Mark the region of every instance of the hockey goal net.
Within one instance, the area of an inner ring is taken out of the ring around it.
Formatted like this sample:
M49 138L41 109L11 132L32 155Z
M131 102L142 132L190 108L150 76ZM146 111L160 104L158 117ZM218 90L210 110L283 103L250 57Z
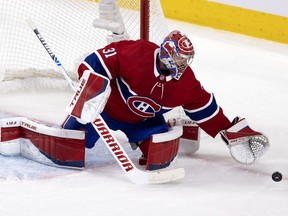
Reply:
M73 71L76 63L80 57L97 49L107 44L107 38L112 32L106 29L95 27L95 22L99 24L100 20L99 5L104 4L104 16L115 12L115 10L105 9L107 5L116 3L120 16L115 21L123 21L125 31L130 39L136 39L143 38L159 44L167 34L168 30L162 10L160 0L115 0L83 0L1 0L0 9L0 93L16 90L23 87L23 82L28 79L30 84L24 86L37 86L45 85L52 88L59 87L55 79L62 79L61 75L27 24L26 20L30 18L36 22L39 29L45 37L51 48L57 55L66 69L70 74L72 78L76 79L76 75Z

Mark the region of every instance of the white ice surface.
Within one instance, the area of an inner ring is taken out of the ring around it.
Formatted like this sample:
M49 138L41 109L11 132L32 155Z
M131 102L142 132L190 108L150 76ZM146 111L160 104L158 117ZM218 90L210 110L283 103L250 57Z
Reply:
M6 157L0 156L0 216L29 216L86 216L90 215L105 216L125 215L158 216L194 215L203 216L263 216L288 215L288 74L288 46L286 45L235 34L168 20L170 30L177 29L187 33L192 40L196 51L195 59L192 65L194 72L207 90L214 93L218 102L224 110L225 114L232 120L237 114L246 118L252 128L264 132L270 139L271 147L261 160L252 166L246 166L236 163L230 156L228 150L219 137L213 139L202 133L200 150L193 157L180 154L174 167L185 167L187 177L183 180L169 184L144 186L131 183L110 154L102 142L98 142L94 149L87 151L86 160L86 168L82 171L68 170L50 167L19 157ZM0 94L0 110L6 111L60 125L66 116L64 110L72 94L69 90L27 90ZM126 140L121 134L116 134L134 162L136 163L140 152L134 152L125 144ZM271 174L277 170L283 174L283 180L277 183L272 181Z

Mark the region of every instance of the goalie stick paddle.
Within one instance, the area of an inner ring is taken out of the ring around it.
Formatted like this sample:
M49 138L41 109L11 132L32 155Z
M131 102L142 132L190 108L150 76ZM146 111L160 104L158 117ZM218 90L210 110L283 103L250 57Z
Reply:
M133 163L119 142L112 133L111 129L107 125L103 118L99 115L97 119L93 122L93 126L98 133L109 150L119 165L128 177L133 183L140 184L154 184L165 183L175 181L184 178L185 174L185 170L182 168L160 171L153 172L147 171L143 171L137 168ZM27 22L30 27L33 31L43 46L54 62L58 67L70 86L74 91L78 91L77 90L74 83L65 69L62 65L59 59L51 49L42 34L40 33L35 24L31 19L28 19Z

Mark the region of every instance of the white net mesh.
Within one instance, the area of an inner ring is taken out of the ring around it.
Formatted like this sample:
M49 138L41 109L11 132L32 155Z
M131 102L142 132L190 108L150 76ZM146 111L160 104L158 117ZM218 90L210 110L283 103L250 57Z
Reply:
M1 0L0 6L0 93L8 89L7 82L3 88L3 81L22 79L28 77L40 76L44 74L53 74L57 74L57 69L53 62L25 21L30 18L35 22L51 48L60 59L67 71L72 72L76 61L79 57L103 46L106 44L106 36L111 33L104 30L94 28L92 24L94 19L99 17L98 2L85 0ZM140 16L139 12L140 4L140 0L119 0L117 1L128 33L131 39L139 39L140 31ZM159 0L150 0L150 26L149 40L159 44L168 32L168 28L165 21ZM60 75L55 75L57 79Z

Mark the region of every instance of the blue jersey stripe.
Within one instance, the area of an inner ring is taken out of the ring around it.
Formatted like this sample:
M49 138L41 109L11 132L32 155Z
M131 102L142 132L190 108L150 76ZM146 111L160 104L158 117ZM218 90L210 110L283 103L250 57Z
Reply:
M95 53L93 53L91 54L85 58L85 62L97 73L102 75L110 79L111 79L102 64L101 61Z
M211 100L204 106L195 110L192 110L184 109L186 114L193 120L197 122L197 123L201 123L206 121L210 119L216 115L219 111L219 107L216 102L214 95L212 93L211 98Z

